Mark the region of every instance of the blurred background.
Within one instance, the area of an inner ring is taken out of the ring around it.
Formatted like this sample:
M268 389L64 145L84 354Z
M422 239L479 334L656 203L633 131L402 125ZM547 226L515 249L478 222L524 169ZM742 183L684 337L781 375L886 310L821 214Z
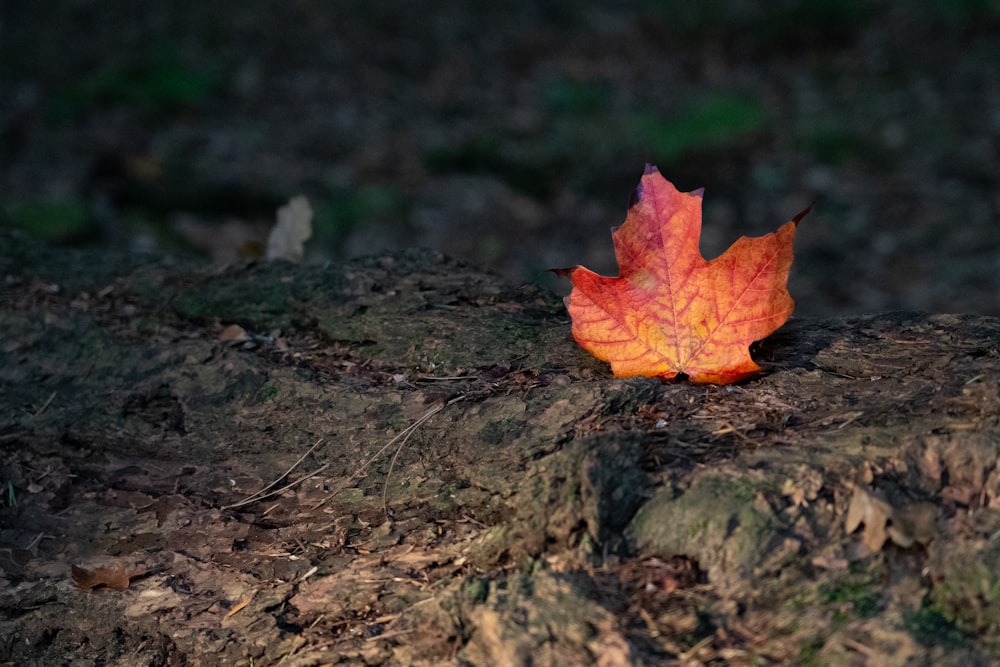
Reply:
M704 255L714 257L739 236L770 232L813 201L814 211L800 226L791 286L801 317L905 309L1000 314L1000 0L730 0L614 0L511 2L311 0L176 3L128 0L63 0L41 3L0 0L0 222L62 244L103 244L134 252L196 253L207 263L243 261L258 254L278 207L295 194L307 194L317 215L306 261L320 262L419 244L494 270L520 283L539 283L565 294L570 286L545 269L582 264L606 274L616 274L609 229L623 222L630 193L649 161L682 190L705 187Z

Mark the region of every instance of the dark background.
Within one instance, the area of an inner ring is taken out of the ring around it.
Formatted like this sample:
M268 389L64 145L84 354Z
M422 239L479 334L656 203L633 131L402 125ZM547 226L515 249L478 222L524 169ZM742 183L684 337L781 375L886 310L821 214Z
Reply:
M992 0L867 1L863 0L503 2L200 2L70 1L40 3L0 0L0 224L25 228L57 243L112 245L135 252L201 253L208 263L255 255L278 206L297 193L307 194L317 212L309 261L322 261L412 245L427 245L523 281L569 289L544 269L578 264L615 274L609 228L622 222L631 190L650 161L683 191L705 186L704 254L714 256L740 235L770 232L814 200L815 210L800 227L791 287L801 316L905 309L1000 314L1000 2Z

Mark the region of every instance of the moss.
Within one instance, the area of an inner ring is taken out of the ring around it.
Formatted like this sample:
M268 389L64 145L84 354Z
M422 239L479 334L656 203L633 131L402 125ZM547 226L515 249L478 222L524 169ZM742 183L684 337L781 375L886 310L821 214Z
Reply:
M261 330L288 327L296 317L313 312L322 312L319 307L311 308L312 302L336 302L346 282L342 274L334 270L301 272L292 270L284 262L275 262L229 273L224 276L213 276L180 289L173 305L181 315L202 320L219 320L238 323Z
M464 592L466 596L472 604L480 604L485 603L489 595L489 584L488 580L481 578L472 578L465 586Z
M822 585L819 590L821 601L825 604L838 606L834 619L838 624L845 623L855 617L863 619L872 618L879 612L880 604L881 567L865 570L853 569L834 583ZM845 602L847 607L852 613L844 612Z
M797 664L801 667L813 667L823 664L820 660L820 653L827 639L821 636L816 636L807 641L800 649Z
M943 559L943 565L938 573L940 579L932 592L930 600L931 608L939 612L944 619L963 632L992 637L1000 636L1000 543L990 542L978 550L966 550L959 553L948 553ZM1000 649L1000 643L994 641L991 651Z
M704 476L683 493L675 497L671 489L663 489L641 508L630 526L629 533L639 548L667 558L680 554L693 556L714 576L745 576L763 563L781 527L773 515L756 507L754 501L759 489L752 482L720 476Z
M923 603L919 609L904 612L903 620L905 629L920 643L925 646L942 646L948 648L957 648L968 642L968 635L945 617L932 603L925 599Z

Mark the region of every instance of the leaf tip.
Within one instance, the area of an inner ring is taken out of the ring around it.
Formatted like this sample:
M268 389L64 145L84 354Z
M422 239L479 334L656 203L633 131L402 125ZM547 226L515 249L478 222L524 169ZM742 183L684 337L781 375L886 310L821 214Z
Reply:
M629 204L629 208L631 208L638 204L643 199L645 178L646 176L659 175L660 173L657 166L646 162L643 175L643 178L632 192L630 196Z
M797 226L797 225L806 215L810 213L815 203L814 201L806 208L793 217L791 221Z

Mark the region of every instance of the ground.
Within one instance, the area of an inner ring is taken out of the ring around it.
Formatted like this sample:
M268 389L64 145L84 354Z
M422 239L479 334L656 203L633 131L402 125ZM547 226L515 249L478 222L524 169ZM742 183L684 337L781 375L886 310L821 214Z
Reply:
M844 319L796 320L753 349L765 372L743 383L724 387L617 378L568 339L568 321L559 299L425 251L369 258L333 268L254 263L224 271L42 246L21 236L4 236L0 382L3 500L0 510L0 660L13 665L324 665L990 664L1000 657L996 534L1000 534L999 321L988 317L897 313Z
M622 222L630 193L649 161L683 189L706 188L705 252L715 255L740 235L769 232L815 200L815 209L799 237L792 289L801 316L828 316L899 310L1000 314L1000 199L1000 95L993 65L1000 60L1000 7L995 0L703 2L656 0L479 4L446 1L387 7L344 2L244 2L236 12L228 3L208 2L182 9L167 3L5 3L0 12L0 107L0 220L60 239L111 244L134 250L197 248L218 262L253 252L277 206L299 192L308 195L317 211L314 262L423 245L523 281L566 290L546 269L583 264L608 274L615 271L607 229Z
M1000 301L1000 98L993 65L1000 60L1000 8L994 0L707 2L412 3L404 7L335 2L161 4L66 1L0 4L0 484L0 661L15 665L630 664L991 664L1000 659L998 356ZM545 269L579 264L614 274L610 238L648 161L684 190L706 187L703 249L713 256L740 235L764 233L814 203L798 234L791 283L796 317L753 351L765 373L728 389L616 378L569 340L562 283ZM303 192L317 213L305 265L260 262L260 245L279 205Z

